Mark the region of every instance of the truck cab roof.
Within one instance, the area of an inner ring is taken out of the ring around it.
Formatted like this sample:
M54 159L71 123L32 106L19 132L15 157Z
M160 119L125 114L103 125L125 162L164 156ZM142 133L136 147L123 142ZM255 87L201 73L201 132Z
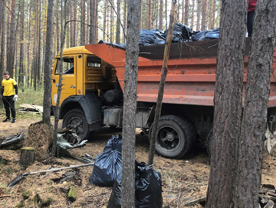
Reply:
M67 48L63 50L63 56L77 54L85 54L83 53L88 54L92 54L91 52L84 48L86 47L82 46L79 46L77 47ZM60 56L60 52L58 52L57 56Z

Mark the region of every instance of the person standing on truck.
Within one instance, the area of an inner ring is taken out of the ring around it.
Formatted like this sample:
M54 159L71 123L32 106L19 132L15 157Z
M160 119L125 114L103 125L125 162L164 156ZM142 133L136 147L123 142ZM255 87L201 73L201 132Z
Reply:
M17 97L18 91L18 89L16 81L14 79L10 78L10 76L9 72L4 72L4 78L2 82L2 87L1 91L3 102L6 112L6 119L2 121L5 122L10 121L10 112L11 110L12 118L12 119L11 123L15 123L16 119L15 120L16 114L14 103L14 101L17 101L18 95Z
M253 28L253 24L256 5L257 0L249 0L248 7L247 22L248 37L251 37Z

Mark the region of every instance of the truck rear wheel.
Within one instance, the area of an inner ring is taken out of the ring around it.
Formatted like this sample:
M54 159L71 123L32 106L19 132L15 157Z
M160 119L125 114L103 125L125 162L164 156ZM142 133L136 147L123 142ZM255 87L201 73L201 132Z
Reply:
M62 125L64 129L66 127L67 129L75 131L75 132L82 140L85 139L89 139L89 136L93 133L89 131L89 126L88 124L85 116L83 110L79 109L72 109L66 113L63 119L63 121Z
M194 143L196 136L196 132L194 128L190 122L173 115L168 115L160 117L160 118L157 130L156 146L155 147L157 153L165 157L174 158L180 158L187 154L192 147ZM151 129L149 135L149 137L151 133Z

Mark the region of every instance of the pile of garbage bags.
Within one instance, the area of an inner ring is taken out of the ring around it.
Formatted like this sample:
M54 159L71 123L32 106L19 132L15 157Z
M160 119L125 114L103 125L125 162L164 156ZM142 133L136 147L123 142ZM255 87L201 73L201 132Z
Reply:
M185 25L180 23L176 23L174 26L173 33L172 42L184 42L201 41L206 40L217 39L219 38L220 28L214 29L216 30L198 31L194 31L189 27ZM143 46L147 46L161 44L165 44L167 37L168 33L168 29L163 32L163 31L158 29L154 29L150 30L143 29L140 31L139 44L139 45ZM120 45L106 42L101 40L99 43L104 43L113 45L121 48L125 48L126 44L124 43L120 44Z
M121 181L122 159L122 137L120 134L116 136L112 136L107 143L102 153L98 154L96 158L94 166L93 171L90 177L90 183L94 184L98 186L113 186L108 205L108 208L121 208ZM135 206L138 208L162 208L163 201L162 196L162 185L161 176L159 172L153 170L152 166L148 166L143 162L139 163L135 160Z

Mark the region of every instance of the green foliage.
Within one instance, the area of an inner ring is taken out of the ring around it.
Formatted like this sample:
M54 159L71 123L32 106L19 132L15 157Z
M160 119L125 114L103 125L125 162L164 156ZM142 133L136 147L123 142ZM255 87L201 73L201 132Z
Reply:
M69 200L73 202L74 201L75 201L77 197L77 193L75 187L74 186L70 186L70 189L68 195Z
M42 207L47 206L49 206L51 204L52 200L49 196L46 200L41 203L41 205Z
M19 101L15 102L15 107L17 112L17 116L18 120L20 118L25 119L32 118L38 120L42 119L42 115L30 112L27 112L23 113L19 112L21 103L22 104L31 104L43 106L43 98L44 90L41 86L41 88L37 88L36 92L33 88L27 88L23 89L23 90L19 88L18 96L18 100ZM4 114L4 109L3 112Z
M13 172L12 168L8 167L7 170L7 174L11 174Z
M24 199L28 199L30 195L30 191L26 191L22 193L22 195Z
M17 204L17 207L24 207L25 206L24 203L20 202Z

